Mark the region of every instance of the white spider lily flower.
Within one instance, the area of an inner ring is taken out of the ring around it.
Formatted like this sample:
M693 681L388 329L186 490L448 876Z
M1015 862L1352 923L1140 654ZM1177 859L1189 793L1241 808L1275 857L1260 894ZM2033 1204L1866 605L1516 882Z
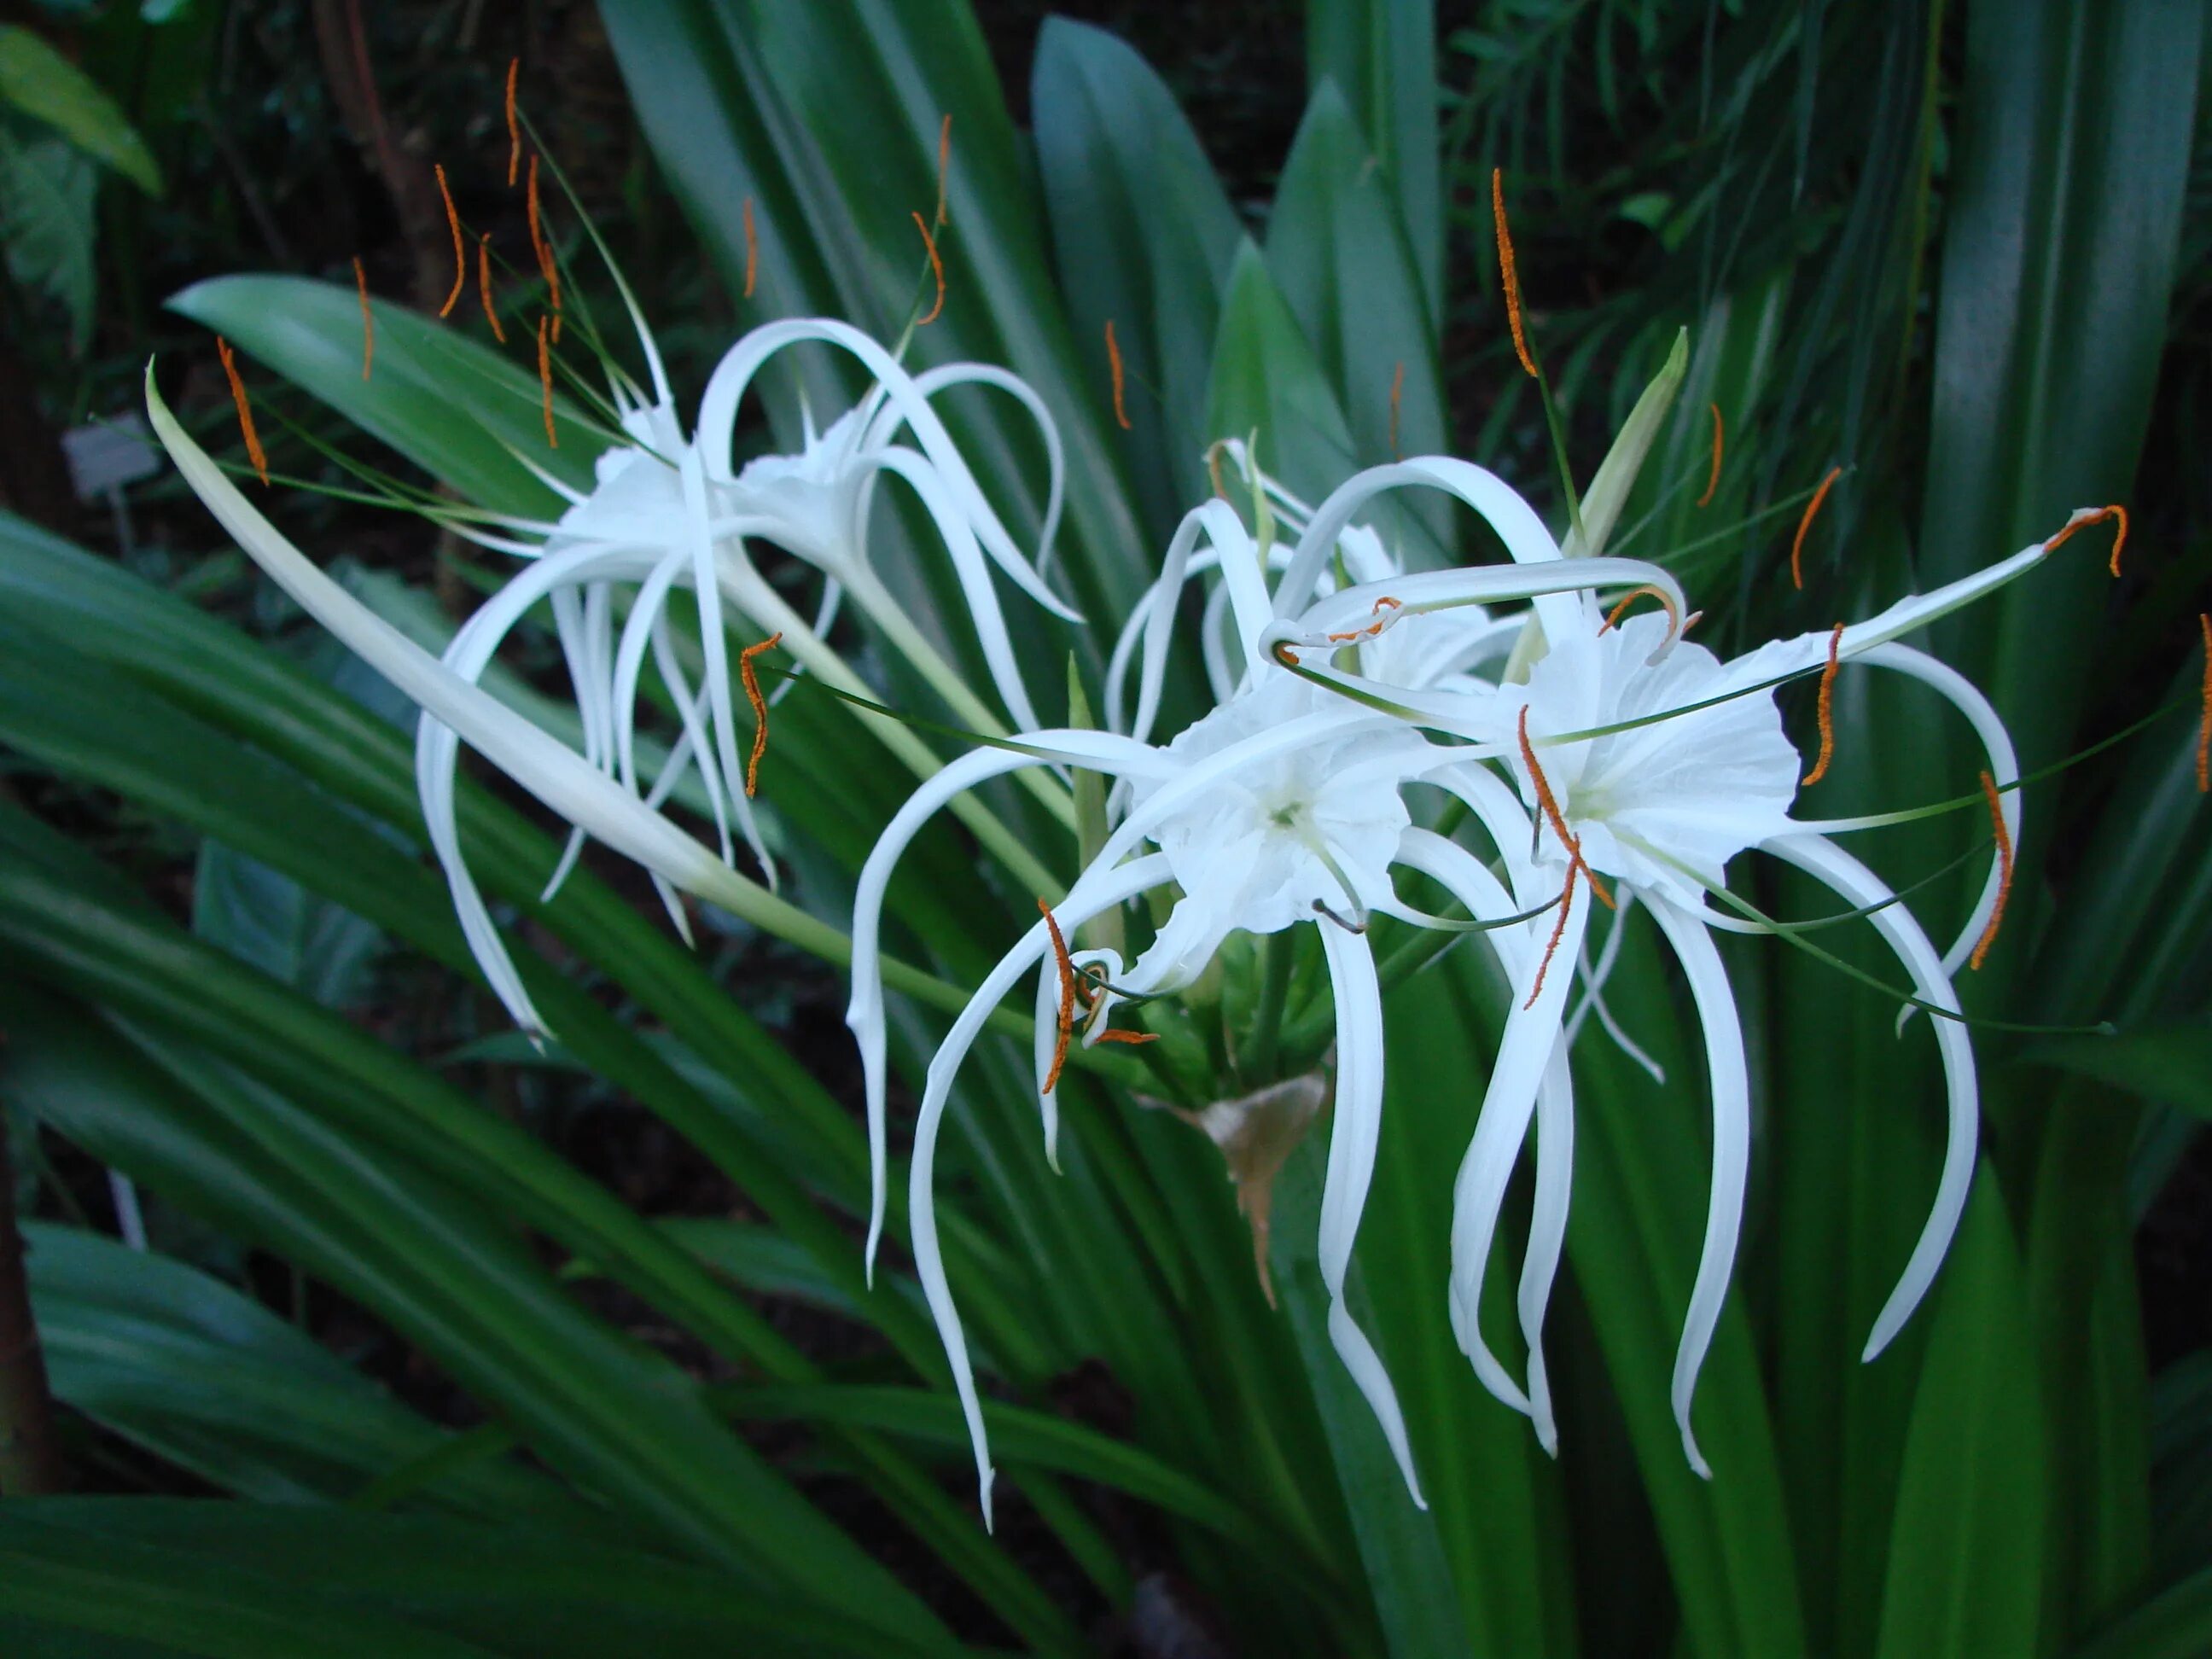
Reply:
M915 1135L908 1202L916 1267L950 1356L974 1445L988 1522L992 1474L979 1403L935 1233L932 1177L936 1142L961 1065L990 1012L1026 972L1041 974L1040 1011L1061 971L1054 940L1146 891L1170 887L1181 894L1153 940L1125 974L1107 957L1111 988L1100 993L1082 1041L1100 1041L1112 1000L1169 994L1195 979L1232 931L1271 934L1302 922L1320 927L1337 1014L1336 1110L1320 1221L1320 1255L1332 1343L1375 1413L1417 1503L1420 1495L1401 1414L1378 1355L1342 1304L1343 1285L1374 1163L1383 1080L1380 985L1364 930L1370 911L1401 913L1389 875L1412 828L1400 787L1431 774L1467 770L1488 750L1433 744L1386 709L1369 709L1308 687L1261 647L1275 623L1275 605L1254 545L1224 501L1195 508L1176 538L1185 556L1202 532L1213 543L1246 672L1231 697L1164 746L1113 732L1048 730L961 757L921 787L887 827L862 871L854 902L854 988L847 1019L861 1048L875 1188L867 1249L872 1267L885 1201L887 1031L878 957L884 891L903 848L938 809L988 778L1051 764L1091 769L1127 782L1127 810L1072 890L999 962L942 1042L929 1066ZM1671 586L1662 571L1625 560L1430 573L1407 580L1420 604L1442 611L1559 593L1570 586ZM1039 1088L1051 1134L1049 1049L1039 1035ZM1485 899L1475 915L1509 927L1527 920ZM1153 595L1179 592L1178 570Z
M1741 1224L1750 1138L1749 1090L1738 1013L1710 929L1766 931L1708 904L1737 854L1760 848L1802 868L1864 912L1904 967L1917 1005L1943 1016L1934 1022L1947 1084L1947 1152L1929 1215L1895 1288L1874 1323L1863 1357L1879 1355L1924 1297L1944 1257L1966 1200L1978 1142L1975 1060L1950 978L1984 938L1998 910L2021 826L2017 760L1993 708L1961 675L1897 641L2033 568L2094 511L2083 510L2057 536L1958 583L1903 601L1868 621L1767 645L1730 662L1674 637L1673 617L1638 616L1617 627L1582 593L1538 600L1547 647L1522 684L1447 693L1396 688L1332 665L1301 664L1306 677L1504 758L1518 795L1468 769L1435 780L1462 791L1528 893L1551 888L1566 906L1544 956L1515 970L1516 1000L1455 1194L1453 1308L1461 1340L1486 1383L1505 1402L1530 1413L1550 1445L1533 1334L1529 1389L1516 1389L1485 1344L1473 1317L1510 1171L1559 1055L1567 975L1544 972L1551 950L1578 952L1587 915L1574 890L1646 904L1683 965L1704 1027L1714 1115L1713 1167L1705 1237L1673 1377L1672 1402L1691 1466L1709 1475L1690 1423L1696 1379L1720 1316ZM1847 662L1885 668L1921 681L1960 709L1981 740L2004 835L1980 896L1959 939L1941 957L1893 891L1827 837L1895 821L1892 816L1808 821L1790 816L1803 762L1784 732L1772 691L1779 682ZM1355 587L1322 599L1271 638L1312 641L1356 620L1375 592ZM1534 1237L1563 1232L1567 1188L1542 1177L1551 1136L1540 1131ZM1486 897L1465 862L1442 858L1430 872L1473 906Z

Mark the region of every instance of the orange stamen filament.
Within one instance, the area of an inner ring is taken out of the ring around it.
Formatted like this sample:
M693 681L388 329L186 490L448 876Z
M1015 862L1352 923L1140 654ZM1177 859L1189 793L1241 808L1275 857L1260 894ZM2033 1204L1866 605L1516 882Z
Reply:
M516 96L519 70L519 57L511 59L506 79L505 94L505 118L510 138L510 155L506 185L511 189L516 183L520 157L521 142L516 112Z
M2054 550L2081 529L2111 520L2117 520L2118 528L2108 568L2109 573L2114 579L2121 575L2121 561L2129 531L2128 515L2124 506L2113 504L2073 519L2043 545L2045 554Z
M756 720L756 732L746 766L745 793L749 798L756 793L759 768L768 745L768 708L758 681L754 659L779 645L782 635L780 630L763 641L743 649L740 654L740 673L743 688Z
M1825 477L1808 504L1798 525L1791 550L1790 566L1794 587L1802 591L1802 552L1808 532L1832 485L1840 474L1841 467L1833 467Z
M1671 622L1678 615L1673 597L1663 589L1653 585L1643 585L1631 590L1617 603L1601 624L1599 632L1601 635L1618 626L1621 617L1638 599L1648 596L1657 599L1667 610ZM1687 625L1683 624L1674 630L1678 634Z
M1980 782L1990 809L1999 858L2000 876L1997 897L1987 924L1970 959L1970 969L1978 970L1999 932L2012 884L2014 850L2004 820L2000 794L1992 775L1985 769L1980 773Z
M1522 367L1531 378L1539 377L1539 370L1528 348L1524 330L1519 282L1503 195L1502 168L1494 168L1492 182L1493 211L1497 245L1504 292L1514 345Z
M2200 613L2200 629L2203 635L2206 660L2201 695L2202 705L2196 760L2196 779L2198 793L2212 793L2212 613Z
M1113 319L1105 322L1104 334L1110 374L1113 410L1119 427L1125 430L1130 429L1131 422L1127 414L1124 398L1125 374L1123 361L1119 349ZM1213 475L1216 494L1221 494L1217 452L1209 452L1209 465Z
M266 457L253 422L247 394L241 378L235 366L233 351L225 339L219 336L217 341L219 354L234 398L248 457L265 489L270 484Z
M749 300L754 295L757 283L758 250L754 216L753 198L749 195L744 199L742 214L746 250L745 271L743 296Z
M1836 623L1829 639L1826 659L1819 686L1817 705L1819 749L1815 765L1801 781L1801 787L1809 787L1820 781L1828 771L1834 750L1832 714L1832 691L1839 665L1838 652L1845 625L1842 623Z
M927 325L934 321L942 311L945 295L945 280L941 258L928 224L917 210L910 214L922 237L936 288L935 301L928 313L917 319L916 326Z
M938 184L937 202L933 222L937 227L942 228L947 222L947 185L949 173L950 135L953 117L948 112L942 119L938 151L937 180Z
M1609 910L1616 908L1613 899L1583 859L1578 841L1570 830L1536 757L1528 731L1528 708L1524 703L1518 716L1518 736L1522 755L1536 792L1540 809L1570 854L1570 892L1574 872L1578 868L1589 882L1594 896Z
M532 155L527 183L527 221L534 253L547 289L551 314L552 338L556 343L561 335L562 298L558 265L543 229L538 185L538 156Z
M449 224L456 264L456 275L453 288L439 313L441 319L448 316L465 288L467 273L465 242L462 228L442 164L434 164L434 170Z
M1713 428L1711 467L1707 486L1694 505L1701 508L1709 505L1716 493L1721 473L1723 453L1724 427L1720 408L1717 402L1710 404Z
M1577 876L1586 872L1578 859L1570 864L1559 904L1558 916L1528 996L1522 1006L1524 1012L1532 1007L1540 996L1551 963L1563 937L1569 919Z
M541 314L538 331L538 362L543 397L543 410L544 427L550 447L557 448L549 336L549 317Z
M1402 459L1400 441L1401 408L1405 374L1404 362L1401 360L1396 362L1389 402L1389 444L1395 462Z
M1376 599L1371 610L1376 620L1359 629L1345 632L1327 634L1325 637L1328 642L1340 644L1363 641L1377 635L1396 619L1396 613L1402 609L1402 602L1386 594Z
M488 250L489 233L485 233L479 240L477 269L478 283L483 308L497 342L504 345L506 337L495 306Z
M1036 902L1046 924L1057 964L1061 989L1057 1019L1057 1033L1053 1057L1040 1091L1047 1096L1054 1091L1065 1063L1073 1035L1073 1013L1077 1000L1077 977L1066 942L1051 907L1042 897Z
M364 380L370 379L373 365L374 338L374 324L368 289L363 263L358 255L353 261L363 323L364 338L364 351L362 374Z

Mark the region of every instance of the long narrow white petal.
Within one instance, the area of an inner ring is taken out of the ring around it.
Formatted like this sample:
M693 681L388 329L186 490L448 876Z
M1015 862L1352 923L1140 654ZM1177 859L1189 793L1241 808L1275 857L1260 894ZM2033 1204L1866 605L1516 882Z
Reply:
M1400 1407L1386 1369L1370 1340L1353 1320L1343 1300L1355 1237L1376 1163L1382 1106L1384 1050L1381 991L1370 949L1364 937L1325 923L1320 928L1336 1010L1337 1032L1334 1109L1319 1224L1319 1267L1331 1299L1328 1322L1332 1344L1375 1413L1416 1505L1425 1510Z
M992 1527L994 1475L977 1389L960 1319L946 1277L933 1208L933 1164L938 1139L958 1070L993 1009L1049 949L1048 931L1041 919L996 965L956 1020L931 1061L916 1122L909 1176L909 1221L916 1273L946 1352L975 1454L985 1525ZM1064 926L1070 929L1170 878L1164 858L1155 854L1115 869L1093 868L1058 907Z
M1740 1234L1748 1164L1751 1126L1748 1074L1737 1009L1719 952L1699 920L1655 895L1649 906L1685 969L1704 1031L1712 1096L1713 1130L1712 1168L1705 1239L1675 1362L1671 1397L1686 1458L1699 1477L1711 1479L1711 1470L1698 1448L1690 1419L1697 1378L1721 1316Z
M964 362L933 368L915 375L915 387L924 397L933 398L940 389L961 384L985 385L1006 392L1022 403L1035 422L1047 451L1048 471L1048 493L1034 565L1042 580L1050 569L1065 498L1066 469L1064 449L1057 428L1042 398L1021 378L995 365ZM896 434L896 427L879 422L868 440L870 448ZM903 412L898 413L897 424L903 424Z
M1978 1134L1978 1100L1975 1061L1966 1029L1957 1018L1930 1020L1944 1064L1948 1098L1947 1146L1944 1163L1931 1212L1898 1285L1875 1321L1863 1357L1869 1361L1881 1352L1917 1308L1941 1267L1966 1200L1975 1164ZM1789 836L1765 842L1766 848L1824 882L1854 907L1881 906L1867 918L1889 945L1912 980L1916 995L1954 1014L1960 1008L1954 992L1926 935L1884 883L1862 863L1830 842L1814 836Z
M1855 660L1901 672L1926 684L1951 702L1967 719L1983 744L1991 778L2002 787L2019 780L2018 761L2009 736L1991 702L1972 683L1944 663L1911 647L1889 643L1858 652ZM1970 957L1996 905L2002 882L2002 860L1996 856L1972 914L1942 960L1945 976L1954 975ZM2008 842L2017 848L2022 833L2023 796L2020 789L2004 787L1999 799ZM1807 834L1828 835L1857 825L1854 820L1802 821ZM1899 1027L1917 1011L1909 1005L1899 1014Z

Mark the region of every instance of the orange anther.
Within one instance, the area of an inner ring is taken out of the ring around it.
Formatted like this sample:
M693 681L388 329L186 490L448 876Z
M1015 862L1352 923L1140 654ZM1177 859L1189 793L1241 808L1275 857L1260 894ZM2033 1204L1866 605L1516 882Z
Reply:
M1601 624L1598 633L1601 635L1618 626L1621 617L1636 599L1647 596L1657 599L1667 610L1671 619L1677 614L1674 597L1661 587L1647 584L1632 589L1619 600Z
M1277 641L1271 648L1272 653L1279 664L1286 668L1296 670L1301 665L1289 641Z
M1345 632L1327 634L1326 639L1332 643L1346 643L1376 636L1395 619L1395 613L1402 609L1402 602L1388 595L1377 598L1370 612L1377 619L1358 629Z
M1217 440L1206 452L1206 464L1214 496L1224 501L1228 499L1223 480L1221 466L1221 458L1225 441Z
M1833 467L1825 477L1808 503L1797 527L1791 550L1790 566L1794 586L1801 592L1803 586L1802 570L1802 550L1808 532L1833 483L1840 474L1841 467Z
M950 136L953 116L947 112L941 121L938 155L937 177L938 187L937 201L933 224L941 228L947 221L947 184L949 174Z
M1113 319L1108 319L1103 328L1110 374L1113 410L1119 427L1125 430L1130 429L1131 422L1127 414L1124 399L1125 373L1123 361L1119 349ZM1214 470L1214 479L1217 494L1220 493L1217 454L1210 451L1209 464Z
M1158 1034L1126 1030L1107 1029L1099 1031L1090 1040L1099 1042L1140 1045L1157 1042Z
M782 635L780 630L762 641L744 648L740 653L740 673L743 688L756 719L756 732L747 763L744 790L749 798L756 794L758 770L768 744L768 708L758 681L754 659L779 645Z
M364 338L364 352L362 374L364 380L370 379L373 364L374 337L374 324L365 269L360 256L355 256L353 263L363 323Z
M1055 1089L1071 1042L1077 995L1077 977L1064 938L1052 908L1042 898L1036 901L1046 924L1056 961L1061 988L1057 1019L1057 1032L1054 1054L1040 1093L1049 1094Z
M1820 781L1829 769L1834 749L1832 715L1832 691L1839 664L1838 653L1845 624L1840 622L1834 626L1829 639L1826 659L1818 690L1817 716L1820 744L1816 763L1801 781L1801 787L1808 787Z
M1569 866L1554 927L1548 941L1528 997L1522 1006L1524 1012L1532 1007L1540 995L1552 961L1561 941L1570 915L1577 875L1584 872L1578 858Z
M1524 703L1518 716L1518 736L1522 756L1536 792L1540 809L1570 854L1570 892L1574 872L1577 869L1589 879L1594 896L1609 909L1616 908L1614 900L1583 860L1578 840L1571 834L1536 757L1528 731L1528 707Z
M258 435L245 386L234 363L233 351L224 338L217 337L219 354L234 398L247 454L264 487L269 487L270 478L266 457Z
M1401 360L1396 362L1389 402L1389 444L1395 462L1402 459L1399 439L1401 401L1405 372L1404 362Z
M1503 195L1502 168L1494 168L1492 182L1493 211L1497 244L1504 291L1514 345L1522 366L1531 378L1539 376L1539 370L1528 349L1524 331L1519 282Z
M519 57L511 59L505 83L505 118L510 138L510 155L507 179L507 186L512 189L516 183L520 155L521 142L516 112L516 94L519 70Z
M2000 794L1992 775L1985 769L1980 773L1980 781L1990 811L2000 861L2000 878L1996 901L1987 924L1970 958L1970 968L1978 971L2001 927L2013 878L2014 849L2003 816Z
M448 316L465 288L467 271L464 234L442 164L434 164L434 170L449 224L456 264L456 275L453 288L439 313L441 319Z
M527 183L527 221L534 254L547 288L551 315L551 338L556 343L559 341L562 306L558 268L550 242L543 232L538 183L538 156L534 154L531 156Z
M1722 413L1717 402L1710 404L1713 428L1711 466L1708 484L1695 505L1701 508L1710 504L1716 492L1720 477L1723 462L1724 431Z
M757 272L758 247L755 227L753 199L749 194L743 201L742 214L746 250L745 271L743 296L750 300L755 294Z
M2206 659L2201 694L2202 706L2196 761L2197 787L2199 793L2212 793L2212 613L2200 613L2200 629L2203 635Z
M941 258L928 224L917 210L910 214L922 237L936 288L935 301L928 313L917 319L916 326L927 325L934 321L941 313L945 295L945 280Z
M2117 579L2121 574L2121 560L2128 533L2129 524L2126 508L2114 503L2100 509L2077 514L2055 535L2043 544L2046 553L2056 550L2081 529L2110 520L2118 520L2118 528L2108 568L2110 575Z
M489 232L480 235L478 252L477 271L480 295L484 313L498 343L504 344L505 337L503 328L498 318L494 301L488 249Z
M544 422L550 447L557 449L549 336L549 317L541 313L538 331L538 362L543 396Z

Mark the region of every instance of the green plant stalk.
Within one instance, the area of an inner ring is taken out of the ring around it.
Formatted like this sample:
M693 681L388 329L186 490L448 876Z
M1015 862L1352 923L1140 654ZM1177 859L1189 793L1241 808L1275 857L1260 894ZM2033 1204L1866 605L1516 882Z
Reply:
M67 1472L54 1437L51 1393L24 1268L24 1245L16 1221L13 1163L7 1136L0 1133L0 1496L13 1498L58 1493L67 1486Z

